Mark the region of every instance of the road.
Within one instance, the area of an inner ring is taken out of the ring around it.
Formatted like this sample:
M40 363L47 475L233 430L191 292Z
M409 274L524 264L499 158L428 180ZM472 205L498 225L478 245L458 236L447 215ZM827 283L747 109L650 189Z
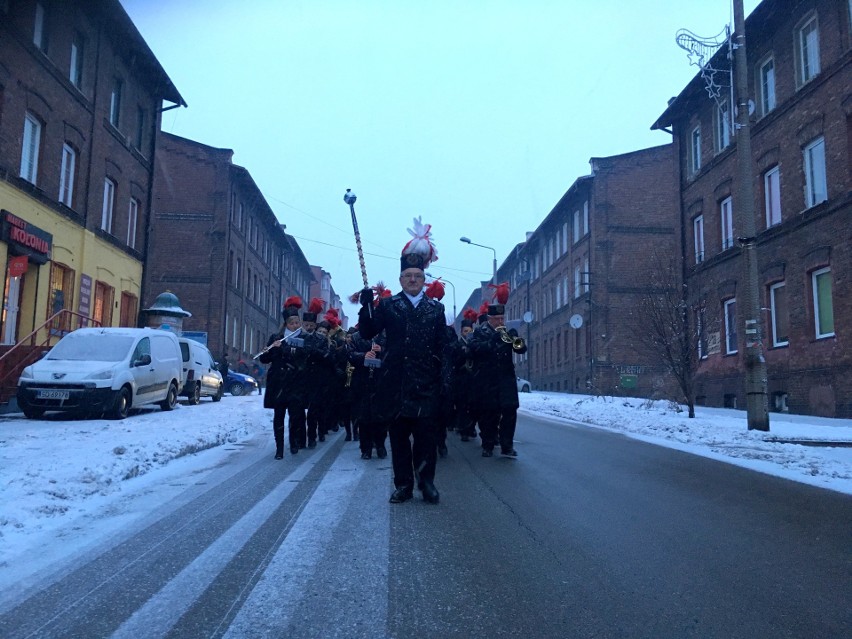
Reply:
M521 416L516 434L519 459L481 458L478 446L449 436L450 457L440 461L436 481L442 500L436 507L417 499L396 506L386 502L392 489L390 460L360 460L356 442L344 442L341 432L315 450L273 461L271 436L236 447L219 467L182 485L164 487L164 501L148 517L15 592L0 598L1 637L165 637L422 638L537 637L618 638L851 637L852 629L852 497L780 479L602 431Z

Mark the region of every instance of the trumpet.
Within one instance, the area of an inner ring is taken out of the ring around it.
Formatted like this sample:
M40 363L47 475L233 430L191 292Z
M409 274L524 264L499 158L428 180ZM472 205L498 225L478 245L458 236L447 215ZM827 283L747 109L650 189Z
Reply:
M516 335L511 335L505 326L499 326L495 329L500 335L500 337L503 342L511 345L514 352L519 352L525 349L525 343L524 339Z

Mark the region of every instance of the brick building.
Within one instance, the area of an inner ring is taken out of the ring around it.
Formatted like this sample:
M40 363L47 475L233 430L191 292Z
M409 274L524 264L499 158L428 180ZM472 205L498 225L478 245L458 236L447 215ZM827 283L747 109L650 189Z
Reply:
M348 328L348 318L343 310L340 296L335 291L331 283L332 278L331 273L327 272L321 267L312 265L311 268L313 279L310 289L309 297L307 301L314 298L319 298L323 300L324 304L324 311L334 308L338 310L342 328Z
M497 271L497 282L510 281L512 290L507 307L507 323L518 323L520 335L530 342L529 356L516 361L517 374L528 377L536 389L554 391L596 391L611 394L651 395L671 393L671 381L655 357L637 350L628 317L638 297L650 291L641 274L651 268L654 256L679 254L680 238L678 230L677 200L671 144L610 157L590 159L592 174L578 178L534 232L509 255ZM532 323L522 322L527 310L532 313Z
M280 327L282 303L287 296L298 295L307 301L313 280L311 267L294 238L287 234L247 170L232 163L233 150L212 147L168 133L161 133L158 145L149 253L145 276L146 303L150 304L157 295L167 290L177 295L182 307L193 314L184 321L184 331L199 333L215 356L227 355L232 366L238 368L240 360L250 364L251 356L264 347L269 336Z
M5 276L2 343L12 345L34 331L43 331L50 340L79 324L78 317L64 317L60 326L43 327L45 320L61 310L92 318L105 325L136 326L142 289L156 140L162 111L185 103L117 0L52 2L13 0L0 3L0 207L2 211L0 257Z
M852 137L852 35L849 0L764 0L746 20L749 93L755 107L750 119L753 162L761 316L759 323L768 373L770 410L844 417L852 417L852 351L844 340L852 334L852 254L852 179L850 175L850 141ZM672 129L678 180L689 300L705 329L699 341L700 359L697 376L697 402L715 406L744 407L744 319L737 311L737 300L745 288L737 230L742 228L736 188L737 132L731 122L732 101L724 74L717 74L723 89L718 103L711 99L699 75L675 98L653 126ZM726 44L711 60L716 68L729 69Z

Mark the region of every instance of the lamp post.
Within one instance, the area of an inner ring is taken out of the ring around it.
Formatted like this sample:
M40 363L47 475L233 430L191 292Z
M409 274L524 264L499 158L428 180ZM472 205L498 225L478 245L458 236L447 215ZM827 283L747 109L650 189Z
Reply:
M531 266L529 260L523 257L517 256L519 261L523 261L526 265L526 272L521 275L526 280L526 302L525 307L524 320L527 324L527 344L531 345L531 330L532 318L530 294L530 285L532 277ZM528 352L526 355L527 371L527 378L532 384L531 367L531 358Z
M493 253L492 276L491 282L496 285L496 277L497 261L496 250L492 247L483 245L473 242L467 237L461 237L460 241L470 245L478 246L483 248L490 249Z
M441 277L441 281L448 284L452 287L453 295L453 323L455 323L456 315L456 295L455 288L454 284L445 278ZM439 279L430 273L426 271L425 275L434 279Z

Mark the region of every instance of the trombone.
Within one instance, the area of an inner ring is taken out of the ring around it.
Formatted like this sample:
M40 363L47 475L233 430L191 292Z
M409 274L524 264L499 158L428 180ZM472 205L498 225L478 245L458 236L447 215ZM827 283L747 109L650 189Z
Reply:
M509 330L504 326L499 326L494 329L499 333L501 340L505 343L510 344L514 352L522 352L525 348L525 340L519 336L510 334Z

